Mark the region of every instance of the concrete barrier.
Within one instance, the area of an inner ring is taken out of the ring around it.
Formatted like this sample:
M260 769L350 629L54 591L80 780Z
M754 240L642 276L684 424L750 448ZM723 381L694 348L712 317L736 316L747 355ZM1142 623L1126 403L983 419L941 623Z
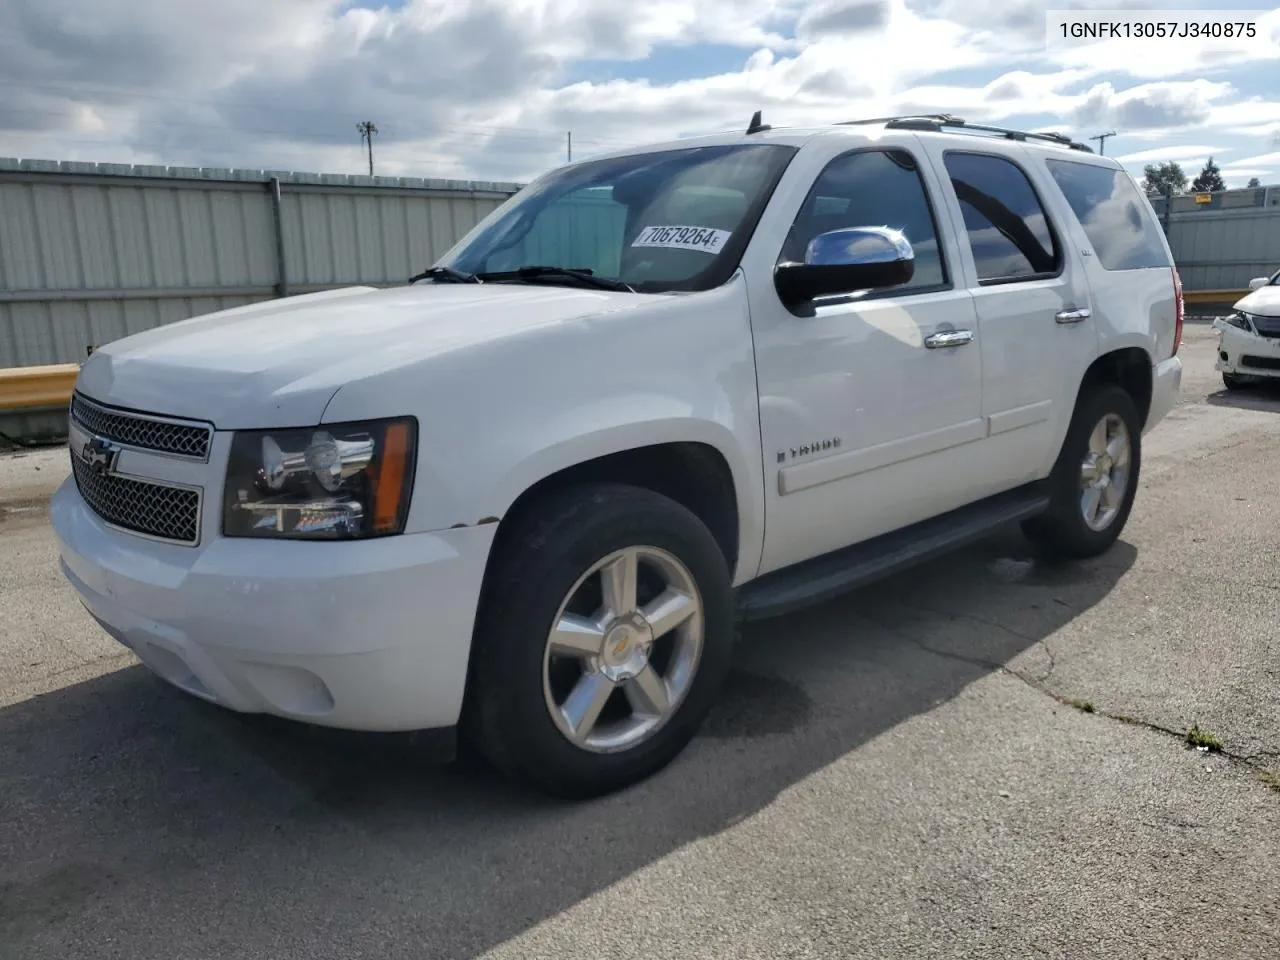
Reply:
M1248 290L1197 290L1193 291L1183 290L1184 302L1189 305L1224 304L1229 306L1248 294Z
M69 404L72 390L80 368L79 364L67 364L23 367L0 369L0 411L21 411L65 407Z

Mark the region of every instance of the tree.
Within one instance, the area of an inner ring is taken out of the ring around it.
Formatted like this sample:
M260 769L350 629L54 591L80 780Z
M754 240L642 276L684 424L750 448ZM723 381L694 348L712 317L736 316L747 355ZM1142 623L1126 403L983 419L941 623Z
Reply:
M1247 184L1247 188L1257 188L1261 187L1261 183L1258 177L1254 177L1250 178Z
M1144 188L1148 194L1163 195L1167 192L1177 195L1185 193L1187 185L1187 178L1180 165L1172 161L1168 161L1157 165L1145 165L1144 170L1145 177Z
M1226 190L1226 186L1222 178L1218 167L1210 156L1201 172L1192 183L1192 191L1197 192L1214 192Z

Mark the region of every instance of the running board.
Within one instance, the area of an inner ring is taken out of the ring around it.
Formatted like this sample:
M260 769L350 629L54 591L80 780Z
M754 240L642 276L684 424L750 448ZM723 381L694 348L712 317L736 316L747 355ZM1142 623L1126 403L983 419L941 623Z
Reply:
M1033 483L889 533L767 574L741 586L737 592L737 619L752 620L778 616L800 608L819 603L980 540L1006 524L1025 520L1045 512L1050 500L1043 483Z

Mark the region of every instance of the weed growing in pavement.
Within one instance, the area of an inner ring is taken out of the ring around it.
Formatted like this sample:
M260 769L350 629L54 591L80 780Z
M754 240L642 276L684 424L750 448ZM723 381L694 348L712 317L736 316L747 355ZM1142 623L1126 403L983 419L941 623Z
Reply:
M1256 776L1258 780L1267 786L1276 793L1280 793L1280 774L1270 771L1259 771Z
M1196 724L1186 733L1186 741L1190 746L1198 748L1202 747L1212 751L1222 752L1223 748L1223 742L1218 736L1200 729Z
M1085 713L1095 713L1095 706L1089 700L1073 699L1069 701L1071 706Z

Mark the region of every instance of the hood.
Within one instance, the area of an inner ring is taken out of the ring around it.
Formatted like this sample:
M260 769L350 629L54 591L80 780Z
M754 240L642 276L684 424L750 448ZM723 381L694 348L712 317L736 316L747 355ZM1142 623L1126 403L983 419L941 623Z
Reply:
M1280 285L1272 285L1262 287L1252 292L1234 304L1234 309L1247 313L1270 317L1280 317Z
M116 340L94 352L82 367L76 388L95 400L136 410L209 421L220 429L303 426L319 423L325 407L339 388L353 380L410 366L432 357L535 328L638 307L657 296L541 285L493 284L423 284L393 288L352 287L248 305L181 321Z

